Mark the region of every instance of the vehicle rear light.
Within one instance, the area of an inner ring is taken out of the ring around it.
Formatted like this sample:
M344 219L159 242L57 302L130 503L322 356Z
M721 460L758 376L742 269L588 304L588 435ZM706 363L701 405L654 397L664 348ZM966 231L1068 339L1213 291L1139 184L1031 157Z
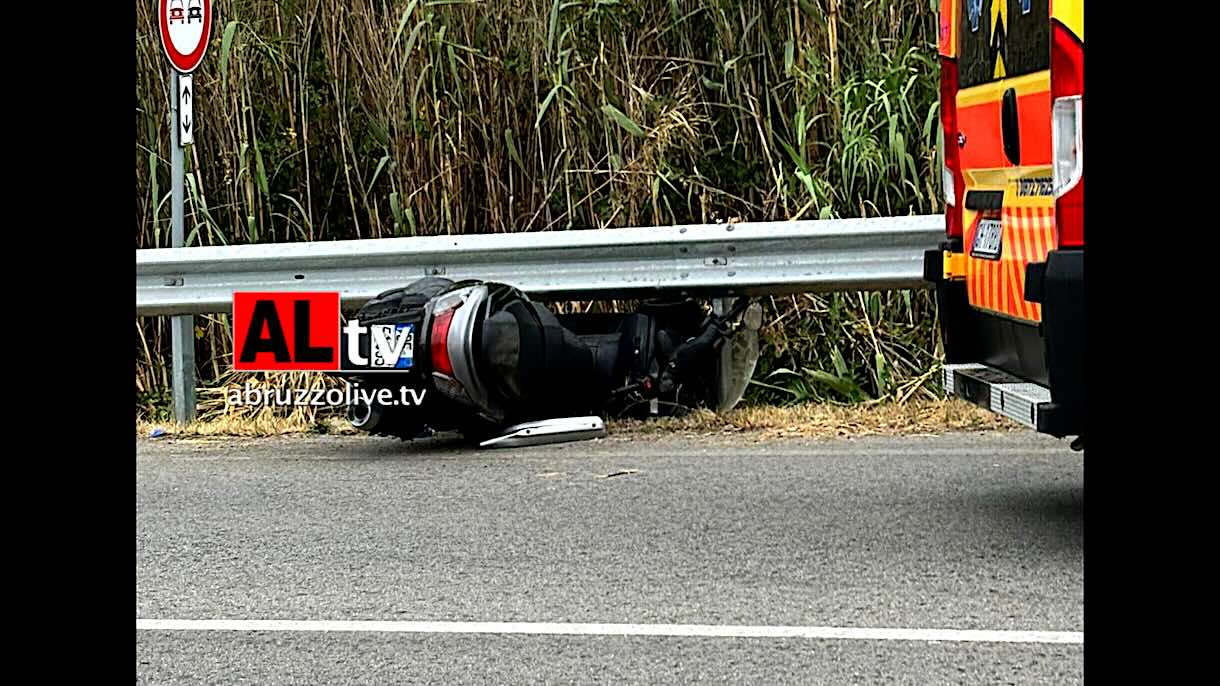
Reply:
M1052 21L1051 72L1053 172L1054 193L1056 198L1055 217L1056 244L1060 247L1082 247L1084 243L1083 204L1083 44L1059 21Z
M444 310L434 313L431 326L430 337L430 357L433 371L439 372L452 377L454 372L448 351L448 335L454 314L458 307L458 303Z
M938 148L940 152L942 163L942 183L944 199L947 207L956 205L955 181L953 171L945 161L944 142L944 134L943 127L939 133Z
M960 164L956 104L956 97L958 89L958 72L956 60L942 57L941 61L940 108L942 127L941 135L942 177L946 207L946 236L951 237L962 237L962 212L958 202L959 190L964 193L964 180Z
M1054 152L1054 190L1056 198L1061 198L1073 191L1081 182L1083 174L1083 154L1081 132L1082 96L1069 96L1055 99L1053 104L1052 117L1053 122L1052 141Z

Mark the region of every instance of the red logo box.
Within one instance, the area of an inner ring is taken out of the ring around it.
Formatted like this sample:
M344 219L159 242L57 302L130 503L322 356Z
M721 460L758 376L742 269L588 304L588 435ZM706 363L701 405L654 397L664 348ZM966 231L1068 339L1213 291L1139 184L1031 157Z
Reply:
M287 371L291 370L336 371L340 368L339 348L340 334L340 300L338 292L236 292L233 302L234 369L240 371Z

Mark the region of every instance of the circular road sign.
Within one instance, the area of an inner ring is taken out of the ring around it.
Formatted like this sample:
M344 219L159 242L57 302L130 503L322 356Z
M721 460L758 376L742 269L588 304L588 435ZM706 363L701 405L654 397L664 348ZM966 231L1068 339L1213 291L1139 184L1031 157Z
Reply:
M158 0L158 14L161 41L167 57L176 70L182 73L189 73L198 67L206 51L209 40L212 20L212 0Z

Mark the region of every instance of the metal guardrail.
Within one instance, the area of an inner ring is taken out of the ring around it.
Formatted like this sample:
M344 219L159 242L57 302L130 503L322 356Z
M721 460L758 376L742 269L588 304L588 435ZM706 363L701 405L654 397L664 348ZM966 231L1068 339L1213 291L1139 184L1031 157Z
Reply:
M944 234L941 214L886 218L696 225L530 233L419 237L325 242L136 250L136 307L138 315L189 315L230 311L234 291L338 291L345 306L354 308L380 293L428 275L500 281L517 287L536 299L610 299L666 293L710 297L846 290L924 288L922 261L924 251L936 247ZM194 419L194 356L175 360L173 381L176 419L183 421Z
M233 291L339 291L345 306L355 307L381 292L432 274L454 279L475 278L509 283L540 300L634 297L665 292L713 297L846 290L924 288L922 261L924 250L934 249L943 237L943 215L923 215L885 218L771 222L378 239L325 242L136 250L136 303L138 315L198 314L230 311Z

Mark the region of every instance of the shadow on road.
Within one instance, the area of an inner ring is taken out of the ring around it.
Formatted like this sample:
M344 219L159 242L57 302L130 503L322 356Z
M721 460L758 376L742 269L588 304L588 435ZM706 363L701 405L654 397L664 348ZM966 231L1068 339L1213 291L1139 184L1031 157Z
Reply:
M1030 539L1054 544L1059 548L1080 550L1083 543L1083 488L1079 485L1049 485L1043 489L1019 488L980 491L966 495L962 504L967 511L974 512L989 521L988 526L1000 531L1007 530Z

